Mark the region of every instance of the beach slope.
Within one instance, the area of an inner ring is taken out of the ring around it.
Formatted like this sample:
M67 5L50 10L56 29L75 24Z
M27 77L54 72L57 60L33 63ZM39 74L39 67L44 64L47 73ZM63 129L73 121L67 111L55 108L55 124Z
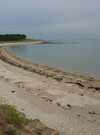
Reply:
M4 50L0 50L0 59L1 57L0 64L0 99L5 102L15 106L19 109L18 110L26 114L27 117L34 119L38 118L39 119L48 126L59 131L61 135L91 135L99 135L100 133L100 96L99 85L100 83L94 79L90 77L86 77L75 75L65 73L65 72L54 69L47 66L32 64L23 60L17 59L15 56L11 55ZM29 65L29 67L26 66Z

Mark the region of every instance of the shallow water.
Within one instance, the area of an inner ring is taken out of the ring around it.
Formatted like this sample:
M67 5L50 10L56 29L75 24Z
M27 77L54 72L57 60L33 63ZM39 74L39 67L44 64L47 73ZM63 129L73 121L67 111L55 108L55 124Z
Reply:
M77 72L83 74L87 74L93 76L99 77L100 79L100 40L96 39L84 39L84 40L66 41L55 41L55 44L34 45L21 46L17 46L9 47L8 50L14 52L16 55L25 59L27 59L33 62L33 63L46 64L52 67L55 67L59 69L62 69L68 72Z

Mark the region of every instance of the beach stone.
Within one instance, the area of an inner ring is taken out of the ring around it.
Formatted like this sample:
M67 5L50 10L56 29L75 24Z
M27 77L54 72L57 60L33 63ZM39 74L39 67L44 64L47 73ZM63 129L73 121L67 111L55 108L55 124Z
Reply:
M71 108L72 106L69 104L67 104L67 107Z
M80 96L84 96L84 94L82 93L80 93Z
M99 92L100 92L100 87L95 87L95 90Z
M32 133L32 135L59 135L59 132L53 129L49 128L40 121L41 120L36 119L32 121L28 124L27 129L31 131Z
M57 131L50 128L44 128L46 129L42 130L41 135L59 135L59 133Z
M63 79L63 77L61 76L55 76L54 79L58 81L62 81Z
M44 129L44 128L47 126L43 124L40 120L36 119L34 120L33 120L28 124L28 128L32 129L33 130L37 129L40 130Z
M80 81L76 82L76 83L79 87L84 88L84 84L83 86L82 82L78 82Z
M94 111L89 111L88 113L92 115L95 115L97 113Z
M17 92L13 90L14 91L10 91L13 93Z

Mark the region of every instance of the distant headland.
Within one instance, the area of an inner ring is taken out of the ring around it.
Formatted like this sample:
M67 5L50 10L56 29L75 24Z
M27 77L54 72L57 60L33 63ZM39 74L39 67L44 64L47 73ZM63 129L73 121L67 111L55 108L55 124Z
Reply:
M16 41L25 40L27 36L23 34L0 34L0 41Z
M0 34L0 46L7 46L18 45L22 44L20 45L34 44L46 44L49 42L45 40L36 39L28 38L27 35L23 34Z

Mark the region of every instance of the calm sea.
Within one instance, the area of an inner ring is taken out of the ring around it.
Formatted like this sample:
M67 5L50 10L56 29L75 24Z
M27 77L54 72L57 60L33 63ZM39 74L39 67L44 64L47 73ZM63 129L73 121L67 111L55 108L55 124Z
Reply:
M17 46L9 47L8 49L13 52L19 57L30 60L31 61L34 63L45 64L49 65L49 66L64 70L64 71L71 72L77 72L82 74L86 74L100 78L100 40L98 39L91 38L89 39L72 39L74 40L68 39L63 40L58 38L55 39L57 40L53 40L54 44L50 44L38 45ZM52 41L51 38L50 41Z
M33 63L46 64L52 67L57 67L55 68L61 69L68 72L77 72L83 74L87 74L98 77L100 78L100 35L99 29L96 29L95 25L92 26L87 24L87 25L83 27L83 26L80 25L76 27L77 26L70 27L66 24L58 25L51 24L45 25L36 25L38 26L32 25L20 25L16 24L18 25L8 25L0 26L1 33L25 33L30 37L39 39L43 39L51 41L55 42L53 43L55 44L35 45L30 45L24 46L20 45L20 46L9 47L8 49L13 52L19 57L32 61Z

